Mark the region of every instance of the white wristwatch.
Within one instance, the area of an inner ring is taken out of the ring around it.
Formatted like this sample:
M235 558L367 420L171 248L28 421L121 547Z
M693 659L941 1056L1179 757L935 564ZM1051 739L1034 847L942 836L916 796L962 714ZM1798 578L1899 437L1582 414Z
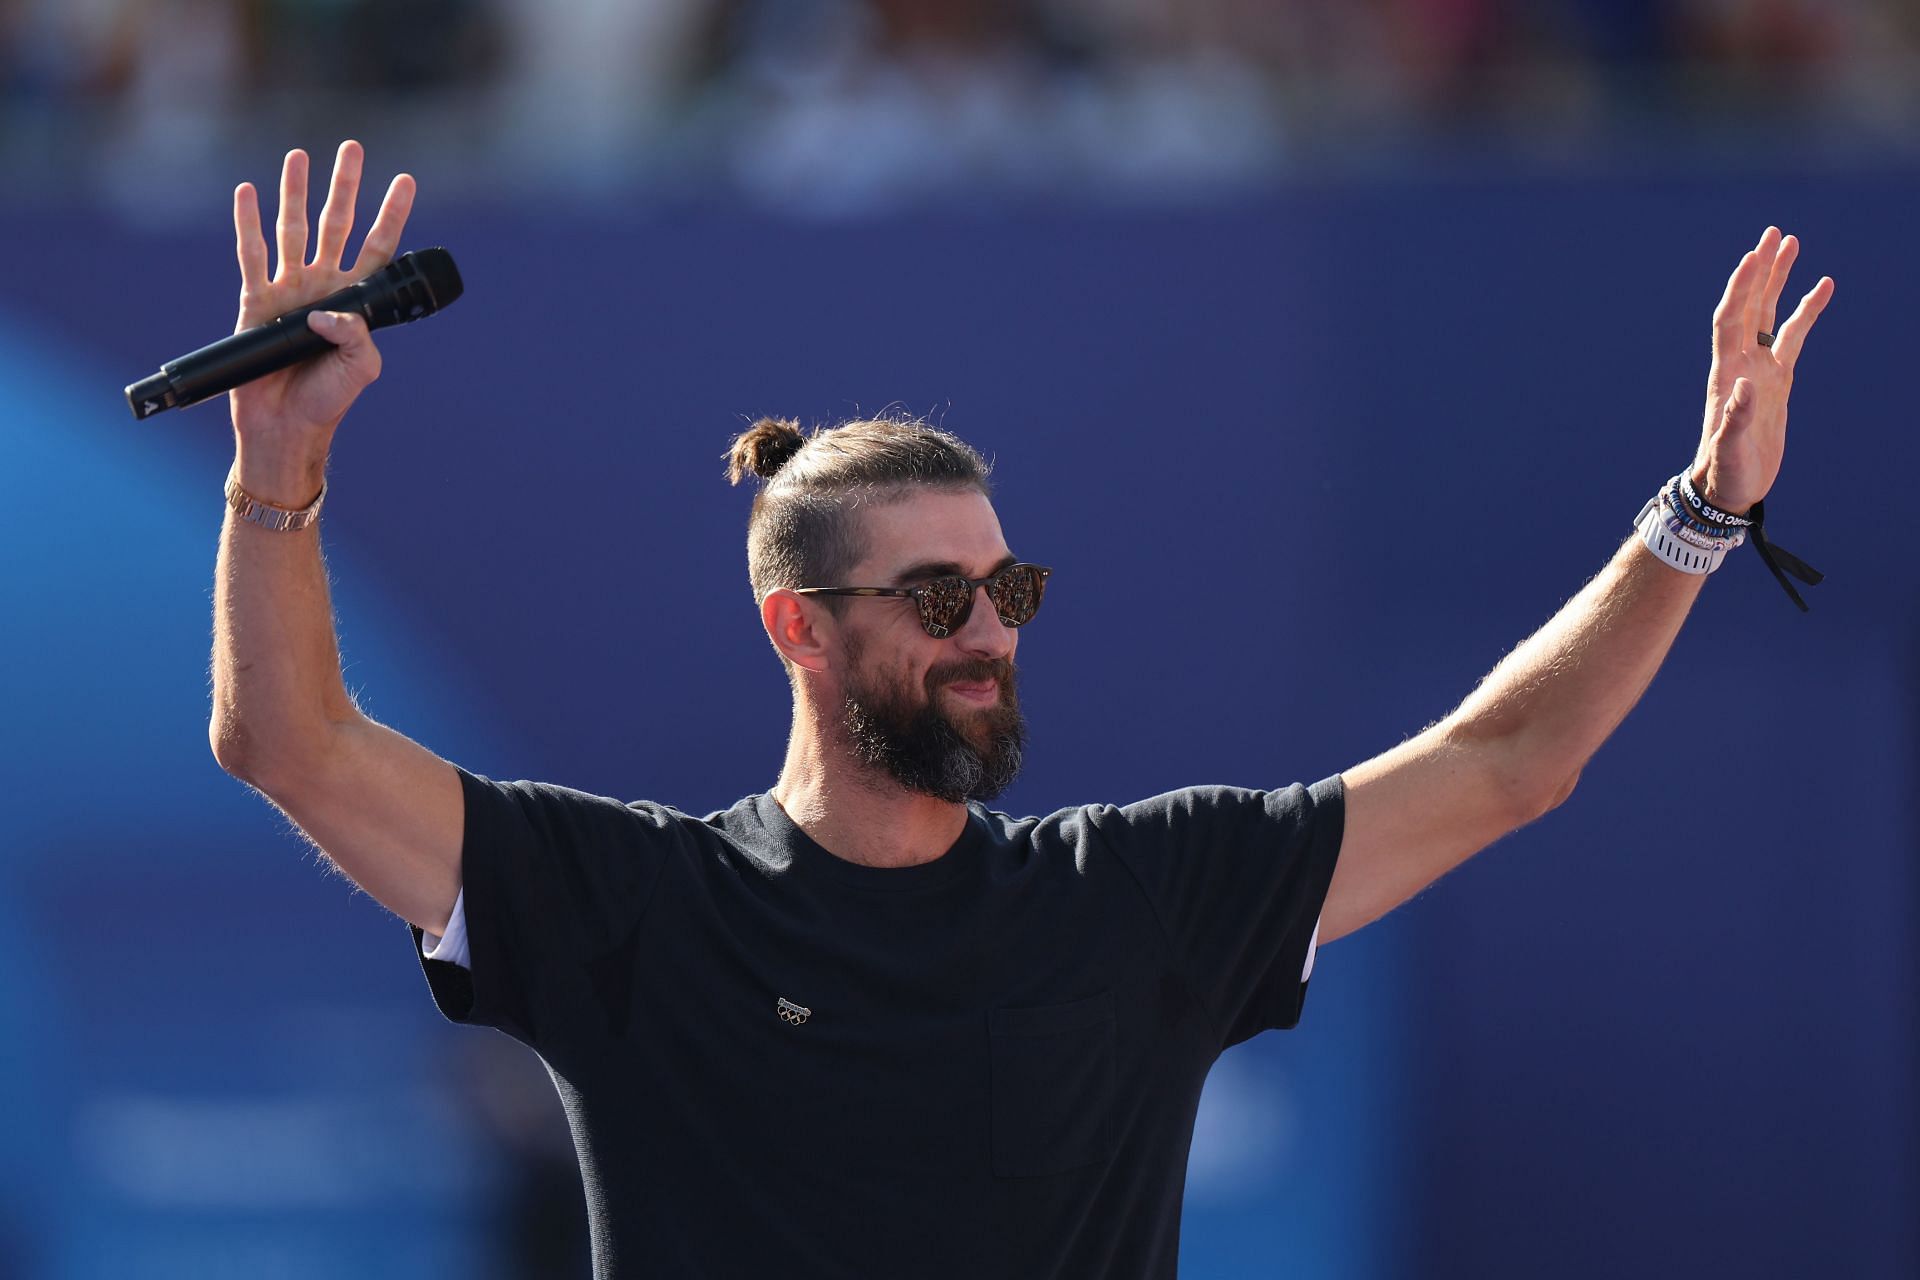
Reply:
M323 477L321 492L307 507L297 510L279 507L258 500L239 486L236 473L230 471L225 490L227 504L240 518L274 531L294 531L305 529L316 521L327 492L327 484Z
M1635 527L1645 545L1656 555L1675 568L1690 574L1701 575L1709 574L1719 568L1728 552L1744 543L1744 537L1708 539L1715 544L1710 548L1697 545L1680 537L1672 526L1677 520L1671 522L1661 497L1658 493L1642 509L1635 521Z

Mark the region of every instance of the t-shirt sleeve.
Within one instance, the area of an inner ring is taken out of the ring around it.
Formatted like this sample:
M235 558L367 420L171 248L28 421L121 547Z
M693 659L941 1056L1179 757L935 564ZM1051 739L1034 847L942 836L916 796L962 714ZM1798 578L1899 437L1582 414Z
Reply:
M620 801L546 783L494 781L456 767L463 789L465 811L460 896L467 952L465 966L425 955L424 931L410 925L413 944L437 1007L451 1021L494 1027L538 1049L553 1029L592 1015L597 979L631 944L658 879L677 842L686 839L677 814L662 806Z
M1221 786L1188 787L1122 807L1104 806L1090 811L1089 818L1110 849L1133 873L1167 934L1176 962L1205 1008L1225 1048L1267 1029L1289 1029L1298 1023L1307 988L1308 960L1342 840L1345 789L1338 773L1309 787L1296 784L1271 792Z
M438 936L423 933L420 946L421 955L426 959L435 960L470 969L464 910L464 889L457 895L444 933Z

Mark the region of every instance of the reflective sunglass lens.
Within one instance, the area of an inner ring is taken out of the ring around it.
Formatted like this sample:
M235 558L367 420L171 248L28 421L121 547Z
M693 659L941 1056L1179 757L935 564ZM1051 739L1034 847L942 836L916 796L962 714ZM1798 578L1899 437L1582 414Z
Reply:
M1019 626L1031 620L1039 606L1041 594L1041 575L1030 566L1011 566L994 577L988 584L988 592L1002 621L1009 626Z
M972 597L971 587L964 579L957 577L933 579L921 587L917 599L924 627L929 633L937 637L944 637L962 622L967 613Z

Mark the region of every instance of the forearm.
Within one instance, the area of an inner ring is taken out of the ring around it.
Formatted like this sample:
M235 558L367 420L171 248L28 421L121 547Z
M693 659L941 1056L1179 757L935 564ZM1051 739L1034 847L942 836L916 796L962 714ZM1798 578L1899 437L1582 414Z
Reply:
M1625 543L1604 569L1538 631L1507 655L1450 717L1482 740L1497 745L1502 783L1534 808L1543 809L1563 801L1581 770L1646 691L1706 580L1704 575L1686 574L1662 562L1634 536Z
M357 713L344 687L317 522L299 531L273 531L240 519L229 509L223 525L216 568L210 741L221 766L258 784L263 775L325 745L333 726ZM278 506L298 507L310 502L321 486L324 459L270 459L241 448L238 464L239 482L250 494Z
M1508 654L1453 713L1395 748L1342 773L1346 794L1341 852L1322 916L1323 943L1378 917L1498 838L1565 800L1589 760L1645 693L1706 580L1672 567L1635 536L1547 624ZM1832 294L1832 280L1823 278L1776 333L1773 318L1797 244L1771 227L1736 269L1714 314L1712 363L1701 447L1693 463L1692 478L1721 510L1745 511L1764 498L1779 471L1793 363L1810 326Z

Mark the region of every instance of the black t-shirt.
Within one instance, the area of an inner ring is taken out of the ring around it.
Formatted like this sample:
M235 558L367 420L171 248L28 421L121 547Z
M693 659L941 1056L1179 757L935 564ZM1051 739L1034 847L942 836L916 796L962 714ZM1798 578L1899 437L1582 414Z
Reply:
M1342 840L1342 779L1264 792L1217 786L1187 788L1123 807L1095 804L1022 820L972 804L964 833L940 859L908 868L870 868L839 859L806 836L768 794L701 818L534 782L494 782L460 770L466 804L463 886L471 969L421 958L437 1007L451 1020L495 1027L534 1048L554 1079L572 1127L586 1191L596 1277L1061 1277L1173 1277L1189 1144L1203 1081L1220 1051L1265 1029L1294 1026L1306 992L1301 971Z

